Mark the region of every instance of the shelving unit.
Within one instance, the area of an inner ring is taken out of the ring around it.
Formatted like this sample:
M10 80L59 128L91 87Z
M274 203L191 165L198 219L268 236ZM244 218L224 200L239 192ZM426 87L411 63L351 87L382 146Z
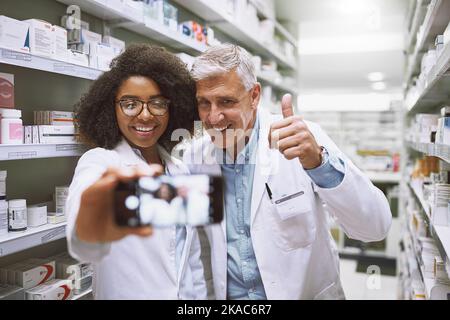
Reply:
M409 86L413 76L418 74L420 69L419 67L421 59L429 44L433 44L436 37L446 26L448 18L450 6L450 2L443 0L432 0L429 5L425 16L422 23L423 31L417 40L410 56L409 56L405 79L406 79L406 85Z
M86 147L80 144L34 144L12 145L0 145L0 161L30 159L45 158L68 157L80 156L86 151Z
M243 46L266 58L273 59L281 66L288 69L296 70L297 66L295 61L289 61L273 48L261 42L247 31L239 26L239 21L237 21L231 16L225 12L221 12L211 6L207 1L201 0L174 0L174 2L194 13L205 20L211 25L237 41ZM293 37L289 37L290 41ZM284 30L286 34L288 32Z
M5 48L0 48L0 64L4 64L38 70L65 75L73 77L91 80L95 80L101 75L102 71L95 69L74 64L66 62L45 57L42 57Z
M144 23L143 16L141 18L129 15L127 11L119 11L114 8L107 5L102 1L90 0L56 0L59 2L69 5L75 5L79 6L81 10L103 20L108 21L112 24L116 23L123 28L160 42L172 48L183 51L190 54L198 54L204 52L206 49L206 45L200 43L178 32L174 32L167 27L157 23Z
M257 76L258 80L264 84L266 84L271 86L276 89L280 90L284 92L293 93L291 94L297 95L299 94L298 90L295 89L290 86L286 85L281 82L276 82L273 80L268 76L263 73L259 73Z
M34 247L53 241L60 239L65 237L66 222L56 224L47 224L39 227L29 228L25 231L19 232L9 232L8 234L0 236L0 257L15 253L30 248Z
M414 113L419 112L436 107L438 107L442 104L448 102L450 91L450 77L448 73L450 66L450 45L448 44L437 61L436 65L431 70L427 78L427 86L415 101L406 107L410 113Z
M78 300L92 293L92 288L89 288L89 289L79 294L73 296L70 300Z

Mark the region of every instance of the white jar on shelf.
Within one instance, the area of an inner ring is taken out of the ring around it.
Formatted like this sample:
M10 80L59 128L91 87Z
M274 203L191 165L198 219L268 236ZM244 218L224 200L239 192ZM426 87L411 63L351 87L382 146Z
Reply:
M17 199L8 201L8 230L11 232L19 231L23 231L27 229L27 208L25 199Z
M1 132L0 139L0 144L23 144L24 135L23 132L23 125L21 117L21 110L14 109L10 109L0 108L0 118L1 116L0 127Z

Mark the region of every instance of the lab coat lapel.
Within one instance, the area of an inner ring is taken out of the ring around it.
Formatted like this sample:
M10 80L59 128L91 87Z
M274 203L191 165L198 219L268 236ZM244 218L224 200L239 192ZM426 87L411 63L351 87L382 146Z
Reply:
M257 112L259 112L260 130L256 154L256 162L254 174L253 183L251 202L251 225L253 224L256 214L258 208L265 190L265 185L278 167L279 158L278 151L269 148L268 136L270 129L271 122L270 119L270 114L262 109Z

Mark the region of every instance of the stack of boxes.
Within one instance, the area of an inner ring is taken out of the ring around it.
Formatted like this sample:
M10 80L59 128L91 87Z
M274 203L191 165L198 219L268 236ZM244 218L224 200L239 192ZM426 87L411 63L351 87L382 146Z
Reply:
M92 266L88 263L81 263L70 257L66 252L55 256L43 259L39 259L33 258L0 268L0 300L70 300L74 294L79 294L89 289L92 284Z

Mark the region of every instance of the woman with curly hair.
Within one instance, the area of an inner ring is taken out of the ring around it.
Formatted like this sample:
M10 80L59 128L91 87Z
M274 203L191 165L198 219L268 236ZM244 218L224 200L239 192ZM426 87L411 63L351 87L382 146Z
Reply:
M70 188L66 206L68 218L67 234L69 253L80 261L92 262L94 266L93 292L96 299L206 299L206 289L200 255L200 247L197 233L193 228L181 226L153 230L149 227L131 228L117 226L114 222L113 213L112 195L103 197L94 196L102 191L111 192L119 180L131 179L143 171L154 173L164 167L166 174L187 173L181 162L171 157L170 153L175 144L170 139L172 132L177 129L193 131L194 122L198 117L195 94L195 84L182 61L162 48L143 44L131 46L111 63L111 69L94 82L87 93L76 106L76 112L80 134L85 143L96 148L88 151L79 159Z

